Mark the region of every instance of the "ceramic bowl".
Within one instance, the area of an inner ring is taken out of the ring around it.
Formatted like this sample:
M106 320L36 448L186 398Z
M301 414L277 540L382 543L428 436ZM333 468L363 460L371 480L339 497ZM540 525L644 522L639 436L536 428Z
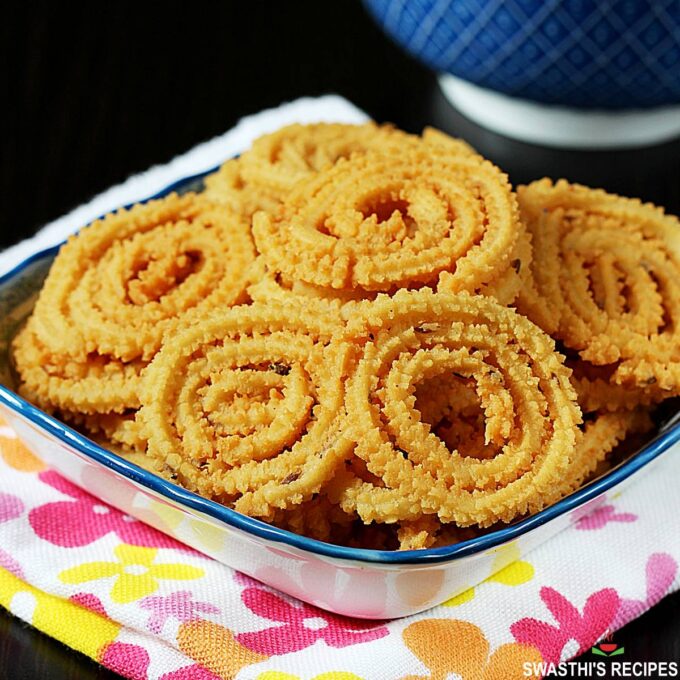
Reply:
M320 542L273 527L194 494L151 473L101 446L24 400L14 392L14 378L8 350L9 341L24 318L29 314L58 246L33 255L0 279L0 413L33 453L72 482L107 503L215 559L288 594L332 612L361 618L380 619L407 616L441 603L489 577L563 529L593 507L604 494L627 483L664 457L680 440L680 424L670 418L648 444L616 469L534 516L476 538L443 548L399 552L349 548ZM176 183L160 194L196 188L201 177L193 177Z
M443 93L462 114L495 132L529 142L558 147L593 148L635 147L662 142L680 134L680 4L675 0L553 0L363 0L368 9L382 29L412 55L437 72Z
M494 91L543 103L582 108L623 109L680 103L680 4L675 0L603 0L560 0L549 2L536 0L365 0L365 4L382 28L408 51L437 72L448 73Z

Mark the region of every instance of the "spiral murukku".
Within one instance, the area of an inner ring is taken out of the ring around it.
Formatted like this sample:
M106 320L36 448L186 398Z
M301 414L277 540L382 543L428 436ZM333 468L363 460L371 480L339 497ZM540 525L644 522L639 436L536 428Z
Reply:
M352 349L348 344L328 341L337 328L335 320L319 315L309 316L303 307L282 305L274 309L256 305L218 312L168 339L146 371L143 404L139 414L148 442L148 452L165 470L187 488L229 504L246 514L267 518L277 509L284 509L310 500L334 473L348 454L349 444L341 433L345 371Z
M505 175L463 141L427 127L420 136L370 123L293 125L264 136L205 180L203 194L173 195L107 215L71 238L57 256L32 314L13 340L12 353L21 395L120 455L194 492L288 531L341 545L384 550L421 550L459 542L540 510L612 468L643 445L653 427L651 407L680 391L680 224L655 207L564 182L541 181L519 189L519 204Z
M259 186L246 180L242 173L243 164L241 158L234 158L227 161L214 173L204 179L205 190L204 195L210 200L225 206L230 210L246 218L250 218L257 210L274 210L280 201L275 195Z
M680 222L654 206L560 180L557 184L545 179L518 190L522 218L531 233L535 264L531 270L531 280L520 296L519 309L570 349L577 351L581 359L597 366L611 366L611 383L630 389L644 391L651 386L668 397L680 391Z
M635 409L595 414L589 417L583 428L583 435L576 449L576 456L583 461L585 473L583 477L575 480L573 487L575 489L590 477L602 470L602 466L615 448L629 436L633 434L643 434L652 429L653 423L646 409Z
M289 281L283 275L270 271L261 255L256 260L250 271L250 283L247 289L248 296L254 301L269 304L293 304L304 305L310 310L317 310L322 314L333 314L339 319L343 319L350 315L354 303L361 300L374 298L376 294L357 290L339 290L323 288L300 281Z
M449 272L447 287L452 290L477 291L493 282L508 269L520 232L514 197L506 178L496 167L477 156L441 151L434 153L409 147L402 153L385 154L369 153L338 161L334 166L296 184L277 213L256 213L253 219L253 231L258 249L272 271L279 272L290 280L297 280L323 288L391 291L397 288L437 283L440 273Z
M296 124L290 125L256 139L251 147L238 158L229 160L214 174L205 179L206 195L212 199L238 209L250 217L256 210L271 210L284 199L296 182L331 166L338 160L371 150L385 152L420 139L387 125L380 126L371 122L361 125L342 124L338 123ZM433 143L442 143L441 139L433 139Z
M442 522L485 526L538 510L561 497L583 473L574 458L580 414L566 368L551 339L527 319L490 298L463 293L455 295L423 289L419 291L400 291L392 297L380 296L373 303L365 303L349 323L347 334L367 341L361 358L347 386L346 406L348 435L355 444L353 455L362 460L375 481L367 481L346 468L335 479L327 492L348 512L356 511L363 521L393 522L418 520L425 514L437 515ZM484 415L484 444L493 446L495 455L465 455L462 450L451 450L435 432L449 404L473 406L476 398ZM447 396L442 403L427 403L422 407L440 420L434 424L423 420L416 395L420 384L449 379ZM455 395L457 385L461 385L461 396Z
M63 246L54 262L36 305L33 317L34 329L41 341L54 351L84 360L92 352L128 361L139 358L147 362L158 351L163 337L181 322L187 323L215 307L236 304L242 299L247 281L245 274L254 256L247 223L237 215L216 208L194 194L176 195L113 213L87 227Z
M139 406L139 395L141 388L141 375L148 362L138 360L127 362L108 356L92 352L83 360L63 353L53 351L40 340L34 329L36 317L32 317L14 339L12 344L14 365L20 379L19 392L26 398L46 410L85 414L108 413L121 413Z

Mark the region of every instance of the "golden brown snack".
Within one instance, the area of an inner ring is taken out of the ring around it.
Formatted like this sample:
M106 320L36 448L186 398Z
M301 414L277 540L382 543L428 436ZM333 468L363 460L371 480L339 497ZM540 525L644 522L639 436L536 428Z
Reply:
M428 148L407 146L403 152L388 154L368 153L339 161L332 167L296 184L289 194L284 205L273 214L257 212L253 219L253 231L258 249L272 272L281 272L287 279L334 290L387 291L426 284L436 285L440 274L447 272L446 289L453 291L481 291L497 282L514 260L520 232L514 196L505 176L493 165L472 154L448 152L443 145L435 152Z
M139 406L139 395L141 388L141 374L148 363L139 359L127 362L91 351L83 360L51 349L40 341L34 329L36 320L34 315L14 339L12 345L14 364L20 378L19 393L48 412L58 411L85 414L108 413L123 413Z
M545 508L638 449L652 425L648 407L680 391L679 223L653 207L566 183L545 180L520 189L522 221L507 177L465 143L429 127L418 136L370 123L358 126L335 124L292 125L258 139L249 150L206 179L205 193L173 196L106 216L71 239L58 256L33 314L12 343L21 394L121 455L193 491L289 531L341 545L384 550L417 550L453 544ZM510 306L520 294L519 309L555 337L556 342Z
M622 400L617 403L644 403L650 387L663 398L680 393L680 224L677 218L667 215L659 208L561 180L554 184L545 179L518 189L522 218L531 233L534 252L531 283L524 288L519 300L520 310L592 365L609 367L609 384L636 391L641 399Z
M583 435L576 449L576 454L587 468L587 472L584 481L590 477L604 472L609 454L630 435L646 433L653 428L653 423L647 411L641 408L615 412L599 413L590 416L583 429Z
M249 275L250 283L246 291L253 301L268 304L277 304L286 303L303 305L312 310L316 309L323 314L331 314L340 321L352 314L353 303L363 299L372 299L377 294L356 290L338 290L323 288L299 281L289 281L282 275L270 271L263 258L259 255L251 269Z
M392 297L380 296L373 303L363 303L356 317L350 320L346 333L357 341L365 340L364 352L347 386L347 434L355 443L354 456L362 460L375 481L363 479L348 468L339 472L327 492L347 512L356 511L365 522L415 521L428 514L437 515L442 522L485 526L539 510L575 488L587 473L589 467L573 455L581 416L569 378L570 371L564 366L552 340L527 319L490 298L462 293L455 295L424 290L399 292ZM462 382L465 402L473 389L483 410L485 443L494 446L496 456L467 456L460 450L451 451L432 430L441 424L424 422L415 395L423 382L450 378L452 387Z
M304 308L295 305L269 307L254 305L214 314L168 339L146 372L142 407L139 414L148 442L148 453L180 484L203 495L232 504L239 512L264 518L273 518L273 512L306 502L321 489L349 453L349 443L341 433L345 372L353 347L329 339L338 326L332 318L308 314Z
M103 432L113 441L128 448L142 446L144 441L131 431L132 414L139 406L143 371L159 347L164 334L173 331L182 321L190 322L216 306L233 304L243 299L247 281L245 273L255 255L247 224L240 218L191 193L181 197L174 195L113 213L83 229L62 247L52 266L29 321L13 341L13 354L22 394L50 412L56 412L96 434Z
M380 126L370 122L362 125L342 124L338 123L296 124L290 125L256 139L251 147L238 158L227 161L217 172L205 179L206 195L211 199L241 210L245 215L250 216L257 210L273 210L287 195L296 182L331 166L339 159L371 150L385 152L420 139L387 125ZM433 143L441 144L446 136L441 133L442 139L433 138ZM460 150L465 148L461 142Z
M206 177L204 181L205 188L204 193L205 197L219 204L225 205L228 209L237 213L248 219L258 210L274 210L279 203L279 199L270 192L257 185L247 181L242 175L242 158L235 158L227 161L214 173Z
M92 352L129 362L138 359L148 362L157 352L164 334L175 329L179 323L201 318L209 309L235 304L243 299L246 283L245 272L255 256L247 224L238 216L216 207L194 193L181 196L173 195L109 215L85 228L62 247L52 266L33 312L33 329L39 340L51 350L84 362Z

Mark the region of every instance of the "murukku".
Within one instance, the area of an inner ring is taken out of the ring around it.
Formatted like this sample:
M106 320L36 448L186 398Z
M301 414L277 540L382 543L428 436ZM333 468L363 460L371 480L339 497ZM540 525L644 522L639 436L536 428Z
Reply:
M376 123L292 125L262 137L207 178L203 194L172 195L105 216L74 236L60 249L31 316L13 340L12 353L21 395L118 453L189 490L289 531L341 545L386 550L418 550L453 544L545 508L611 468L640 447L653 427L649 407L680 391L680 223L652 206L560 181L543 180L519 189L519 204L505 175L463 141L427 127L420 137Z
M653 424L647 410L638 409L596 414L589 417L583 428L583 435L576 448L576 455L582 462L584 474L573 480L573 489L575 490L592 475L601 469L601 465L616 447L629 435L645 433L652 429Z
M344 381L353 346L329 340L338 327L334 319L320 315L309 316L304 308L294 305L271 307L255 305L215 313L168 339L145 373L143 405L138 415L148 442L148 455L159 461L160 468L186 488L227 503L243 513L267 519L278 509L285 509L309 501L322 487L348 455L350 444L342 434Z
M535 265L531 268L532 279L520 295L518 309L590 364L611 367L611 383L628 389L641 390L640 397L651 386L665 397L680 393L680 222L659 208L561 180L555 184L545 179L517 189L522 217L532 237Z
M280 201L275 195L259 186L247 181L242 175L242 158L234 158L227 161L215 172L205 178L203 196L216 203L224 205L230 210L249 219L257 210L274 210Z
M428 514L439 516L441 522L485 526L539 510L563 496L587 470L574 456L581 416L569 378L570 372L555 349L553 340L527 319L490 298L463 293L456 295L423 289L419 291L400 291L392 297L382 296L357 308L357 314L349 321L346 333L357 341L363 339L366 347L346 387L347 435L355 444L353 455L362 460L370 474L380 482L366 481L346 466L329 485L327 492L346 512L357 512L364 522L415 521ZM474 391L484 416L484 445L493 446L495 455L464 455L463 450L451 450L435 431L448 403L473 405L470 392ZM437 423L426 422L418 409L417 392L422 383L451 380L446 400L422 407L440 419ZM455 398L456 385L461 385L462 395Z
M387 125L380 126L370 122L362 125L342 124L338 123L296 124L290 125L256 139L250 148L237 159L230 159L214 174L205 179L206 196L240 210L249 217L257 210L271 210L284 199L296 182L331 166L339 159L371 150L386 151L420 139ZM437 137L436 143L442 143Z
M20 380L18 390L24 397L49 412L58 411L85 414L108 413L123 413L140 405L141 375L148 362L139 359L127 362L91 351L85 359L75 358L67 354L53 351L40 340L34 329L35 315L14 338L12 346L14 365Z
M85 228L63 246L54 262L34 309L33 327L38 338L53 351L84 361L93 352L127 361L138 359L149 361L158 350L164 334L215 307L232 305L242 301L247 281L245 274L255 255L247 223L237 215L220 209L194 194L174 195L113 213Z
M435 285L442 272L449 272L446 285L449 290L477 292L494 283L511 266L520 231L514 196L505 176L492 164L472 154L448 152L443 145L436 152L408 145L403 152L386 154L368 153L340 160L333 166L297 183L276 213L256 213L253 219L253 231L257 246L271 271L283 274L287 279L336 290L392 291L401 287L416 287L426 284Z
M289 281L283 275L270 271L262 257L258 257L251 268L249 276L251 282L247 288L248 295L253 301L268 304L302 304L312 311L317 310L322 314L332 314L340 320L348 316L354 303L361 300L374 298L376 294L357 290L339 290L323 288L300 281Z

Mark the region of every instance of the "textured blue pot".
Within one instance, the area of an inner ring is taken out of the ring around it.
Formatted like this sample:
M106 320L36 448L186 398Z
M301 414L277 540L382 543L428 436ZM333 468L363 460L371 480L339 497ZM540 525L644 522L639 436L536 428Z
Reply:
M546 0L365 0L366 6L384 30L413 55L438 72L448 73L490 90L539 102L579 108L627 109L656 107L680 102L680 0Z

